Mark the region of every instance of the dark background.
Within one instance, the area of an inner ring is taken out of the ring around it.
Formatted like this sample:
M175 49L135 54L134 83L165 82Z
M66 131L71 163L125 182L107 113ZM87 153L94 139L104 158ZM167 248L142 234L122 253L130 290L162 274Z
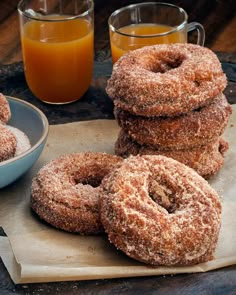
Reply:
M199 22L204 26L206 33L206 40L205 45L215 51L222 52L236 53L236 0L184 0L180 1L165 1L180 6L185 9L189 16L189 22L195 21ZM0 63L6 64L21 60L21 54L18 17L17 9L18 0L0 0ZM114 10L132 3L147 2L152 1L122 0L95 0L95 51L97 52L103 49L109 49L109 38L107 21L109 16ZM195 36L190 36L190 41L192 42Z

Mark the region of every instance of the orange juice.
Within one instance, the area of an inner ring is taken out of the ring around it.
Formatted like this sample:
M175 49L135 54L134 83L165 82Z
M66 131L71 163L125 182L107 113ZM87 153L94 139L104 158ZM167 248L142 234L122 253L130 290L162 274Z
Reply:
M164 43L185 43L187 38L187 34L185 28L181 30L171 32L174 28L166 25L154 24L135 24L120 28L118 32L125 34L132 35L134 36L128 36L124 35L114 32L110 32L111 47L113 63L117 61L123 54L130 50L133 50L144 46L157 44Z
M75 20L55 21L39 21L32 20L24 25L22 36L22 48L26 79L31 91L40 99L45 102L52 103L65 103L77 100L85 93L89 86L92 78L93 70L93 38L94 40L92 25L87 21L83 19L73 19ZM55 17L55 20L63 17L61 16Z

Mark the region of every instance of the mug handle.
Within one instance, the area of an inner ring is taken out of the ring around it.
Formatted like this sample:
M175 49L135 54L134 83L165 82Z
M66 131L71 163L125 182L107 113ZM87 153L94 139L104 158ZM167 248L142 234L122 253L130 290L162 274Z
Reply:
M197 42L198 45L204 46L205 40L205 32L204 28L200 23L196 22L192 22L187 25L187 32L194 31L192 30L197 30L198 35Z

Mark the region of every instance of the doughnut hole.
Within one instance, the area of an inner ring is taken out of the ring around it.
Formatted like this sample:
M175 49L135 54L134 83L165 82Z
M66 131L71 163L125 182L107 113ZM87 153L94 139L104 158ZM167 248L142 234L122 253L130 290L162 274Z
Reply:
M143 68L154 73L165 73L169 71L180 67L185 59L187 58L184 54L178 53L162 54L161 56L158 52L157 54L153 55L153 57L147 56L145 56L141 62Z
M164 61L160 64L160 68L159 68L158 72L163 73L165 73L173 69L180 67L183 61L184 60L179 57L176 58Z
M176 209L175 198L175 197L166 181L165 181L161 179L157 180L153 178L149 180L149 184L148 191L150 198L159 205L168 211L169 214L174 213Z
M76 185L80 183L81 184L85 185L89 185L93 187L94 188L99 187L101 183L103 178L106 173L105 171L97 171L96 167L93 173L93 174L86 173L86 170L85 173L81 173L81 171L76 171L73 176L73 183Z
M200 86L200 82L196 80L193 81L193 82L196 87L199 87Z

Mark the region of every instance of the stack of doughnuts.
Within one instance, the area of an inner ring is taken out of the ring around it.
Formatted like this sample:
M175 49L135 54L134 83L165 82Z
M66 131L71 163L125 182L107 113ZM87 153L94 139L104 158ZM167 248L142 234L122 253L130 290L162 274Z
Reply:
M210 49L192 44L160 44L131 51L119 59L114 65L111 77L108 81L106 89L107 93L114 102L114 113L121 130L115 145L116 154L125 157L131 154L156 154L171 157L193 168L201 175L207 178L217 172L223 164L224 158L223 156L229 145L221 137L225 129L232 111L223 92L226 86L226 77L222 70L221 65L217 57Z
M0 162L7 160L22 153L31 147L31 146L30 142L28 138L22 131L17 128L7 125L7 124L11 117L11 111L8 102L6 98L3 94L0 94Z

